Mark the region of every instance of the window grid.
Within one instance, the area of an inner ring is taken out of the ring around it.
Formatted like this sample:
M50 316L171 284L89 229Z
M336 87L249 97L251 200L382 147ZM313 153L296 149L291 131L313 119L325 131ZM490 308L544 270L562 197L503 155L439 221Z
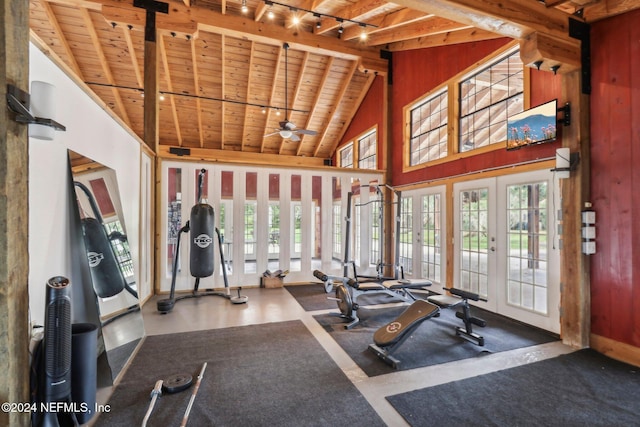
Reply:
M351 143L346 146L340 150L340 167L347 168L352 168L353 166L353 143Z
M489 145L502 142L507 140L507 117L524 109L524 68L518 50L470 76L459 84L459 99L460 107L459 130L459 151L462 152Z
M485 296L488 294L488 238L487 234L488 228L488 188L463 191L460 194L460 214L461 218L459 235L461 240L460 288Z
M377 169L377 134L375 130L358 139L358 167L361 169Z
M521 308L544 314L548 313L547 300L548 252L547 215L547 182L507 186L507 195L509 202L507 209L508 218L507 231L509 252L508 257L508 303Z
M413 166L446 157L448 153L447 140L448 108L448 94L446 90L425 100L410 111L410 127L411 131L410 140L410 165Z
M412 212L413 207L412 198L407 197L401 200L401 210L399 230L400 235L399 254L399 263L404 273L409 275L413 274L412 247L414 239L413 235Z
M341 227L341 206L339 202L333 204L333 252L334 256L340 256L342 250Z
M440 220L441 216L441 207L440 194L427 195L422 197L422 258L421 263L422 277L430 280L438 283L441 279L441 261L440 257L441 251L441 225Z
M370 247L370 264L378 266L382 262L379 248L381 232L381 223L380 201L376 199L371 205L371 224Z

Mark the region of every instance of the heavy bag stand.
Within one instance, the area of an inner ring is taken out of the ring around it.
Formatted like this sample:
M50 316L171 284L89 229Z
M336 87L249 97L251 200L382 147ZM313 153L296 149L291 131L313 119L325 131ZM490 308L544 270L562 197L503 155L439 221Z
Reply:
M200 277L196 276L193 290L191 294L187 294L176 297L175 292L176 276L178 269L179 254L181 238L182 234L189 232L191 228L190 223L192 221L187 221L185 225L179 231L174 257L170 295L168 299L159 300L157 303L157 310L162 314L168 313L173 309L175 302L189 298L198 298L202 296L219 296L227 299L234 304L242 304L248 302L248 297L241 294L241 287L237 288L237 295L233 296L230 293L226 268L226 261L224 257L223 246L223 238L218 228L214 228L217 238L218 244L225 291L223 292L209 289L199 293L199 287ZM201 197L205 171L207 170L202 169L199 174L199 182L198 197L199 203L194 206L192 210L192 218L194 212L200 207L204 207L213 210L210 206L205 203Z

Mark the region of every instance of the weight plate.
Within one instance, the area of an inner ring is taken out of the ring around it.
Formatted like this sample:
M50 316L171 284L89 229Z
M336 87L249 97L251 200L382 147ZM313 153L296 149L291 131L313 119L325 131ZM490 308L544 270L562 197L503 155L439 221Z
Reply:
M348 318L353 318L353 305L351 295L347 289L344 285L340 285L336 287L335 295L338 300L338 307L343 315Z
M183 374L176 374L169 377L163 381L163 391L170 394L177 393L186 389L190 387L193 379L191 375L182 373Z

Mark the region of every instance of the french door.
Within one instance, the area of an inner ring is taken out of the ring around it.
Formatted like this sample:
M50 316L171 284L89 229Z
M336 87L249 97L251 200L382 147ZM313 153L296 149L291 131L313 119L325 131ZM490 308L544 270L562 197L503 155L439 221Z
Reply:
M553 332L559 332L559 303L560 297L559 274L559 251L556 243L554 206L560 206L552 174L546 170L523 173L454 184L454 286L480 294L489 301L479 304L489 310Z

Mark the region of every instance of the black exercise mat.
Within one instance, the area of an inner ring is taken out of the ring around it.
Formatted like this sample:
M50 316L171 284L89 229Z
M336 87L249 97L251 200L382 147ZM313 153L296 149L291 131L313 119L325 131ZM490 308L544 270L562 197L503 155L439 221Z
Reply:
M442 309L439 317L435 317L420 324L413 333L392 355L400 360L402 370L434 365L504 351L550 342L559 339L554 335L472 306L472 315L485 319L488 325L484 328L474 326L474 330L485 338L485 346L478 346L455 335L455 328L463 325L462 320L457 318L453 309ZM350 330L344 330L345 320L329 314L313 316L368 376L375 376L395 371L367 348L373 341L373 335L375 331L397 317L406 307L400 306L391 308L362 308L357 311L362 322Z
M322 426L333 425L374 426L385 425L365 399L300 321L283 322L147 337L109 401L110 412L101 414L95 426L129 426L141 424L150 402L150 393L157 380L181 373L188 373L196 379L205 361L208 365L188 419L189 426ZM177 394L163 394L157 401L148 426L178 426L183 417L193 391L193 387Z
M292 295L305 311L314 311L332 309L337 309L337 302L327 298L330 297L335 297L335 292L326 293L324 289L324 285L317 283L318 284L300 285L293 285L285 286L285 289ZM357 303L362 306L382 304L392 302L403 302L399 299L385 294L376 293L372 292L371 294L366 294L358 296ZM414 292L412 293L418 298L426 298L427 293Z
M386 398L402 416L413 426L506 426L574 427L595 426L640 426L640 369L608 358L592 350L587 349L546 360L475 377L388 397Z

